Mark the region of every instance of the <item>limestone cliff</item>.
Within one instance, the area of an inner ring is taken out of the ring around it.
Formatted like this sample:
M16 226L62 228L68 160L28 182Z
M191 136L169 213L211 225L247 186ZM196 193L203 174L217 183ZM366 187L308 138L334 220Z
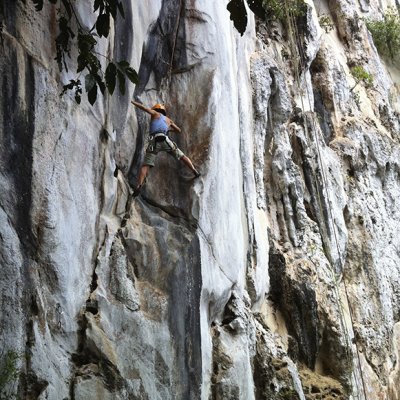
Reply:
M0 37L0 164L1 364L9 349L18 353L19 376L6 387L9 398L62 400L115 399L258 399L400 399L400 111L399 70L381 61L363 17L379 18L392 1L362 0L309 0L306 13L294 18L294 24L256 21L251 14L246 32L241 37L232 26L225 1L199 0L124 0L126 18L115 27L109 41L102 39L100 51L111 57L127 59L139 72L139 85L131 85L128 94L102 98L92 108L85 100L79 107L71 95L58 96L72 73L60 73L54 60L55 14L50 3L38 14L30 1L4 0L0 7L2 27ZM129 104L133 97L148 105L162 100L183 132L173 138L200 169L202 177L193 181L190 172L168 155L160 154L141 195L133 200L130 195L144 154L149 117ZM374 77L371 87L355 83L349 68L360 65ZM75 2L82 23L89 27L94 22L88 2ZM322 14L333 20L333 29L326 32L319 26Z

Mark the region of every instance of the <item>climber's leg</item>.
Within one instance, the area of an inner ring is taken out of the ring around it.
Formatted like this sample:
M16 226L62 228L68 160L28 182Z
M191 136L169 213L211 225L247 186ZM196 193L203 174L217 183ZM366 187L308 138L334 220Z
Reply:
M196 178L200 176L200 174L194 166L191 160L185 155L183 155L180 159L184 164L192 170L196 177Z
M154 145L150 144L150 145L146 151L144 161L139 173L137 184L134 190L133 195L135 198L140 192L141 188L143 185L146 177L151 167L155 166L155 160L158 150Z
M150 166L148 165L143 165L140 170L140 171L138 179L137 184L133 192L133 196L135 197L139 195L141 188L144 182L150 168Z
M174 156L177 159L183 162L186 166L192 170L196 177L196 178L200 176L200 173L197 171L192 162L178 147L175 142L171 141L168 137L166 141L171 150L170 151Z

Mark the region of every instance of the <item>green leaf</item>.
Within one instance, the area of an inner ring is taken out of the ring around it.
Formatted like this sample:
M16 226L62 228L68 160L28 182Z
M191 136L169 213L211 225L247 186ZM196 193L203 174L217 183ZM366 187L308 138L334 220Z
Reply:
M103 1L101 0L95 0L94 3L94 12L96 12L103 3Z
M125 70L125 73L128 78L133 84L137 84L138 82L138 75L136 71L133 68L129 67Z
M137 73L130 65L126 60L122 60L117 63L118 67L118 79L120 79L120 75L125 76L126 75L131 82L135 84L138 83L138 75ZM124 91L121 90L121 79L120 82L120 89L123 94L124 94L125 88L125 77L123 83L124 87Z
M63 90L60 96L63 96L68 90L72 90L78 83L80 86L80 81L70 80L70 83L63 85Z
M119 70L117 70L117 74L119 83L119 89L122 95L125 95L125 85L126 79L124 74Z
M94 77L98 86L99 87L102 94L104 95L106 88L106 86L99 74L98 75L97 70L94 74L93 72L92 74Z
M118 66L123 70L127 69L126 68L130 67L129 61L128 63L126 60L123 60L118 62Z
M74 38L74 34L69 26L68 20L64 17L60 17L57 22L58 22L59 33L55 40L56 44L56 58L58 66L60 71L62 71L63 67L68 71L68 69L65 60L65 54L70 55L70 38Z
M81 53L89 53L97 43L96 39L94 38L93 34L87 33L82 32L84 31L80 31L78 35L78 48Z
M108 2L108 6L106 8L108 13L111 14L114 19L116 19L117 13L117 4L118 6L117 0L105 0Z
M101 66L100 61L95 54L91 53L88 53L87 56L88 63L89 63L91 68L93 71L93 72L97 73L97 71L101 69Z
M78 73L84 70L88 64L87 55L82 53L78 55L77 60L78 64L77 73Z
M380 55L384 58L391 61L394 64L398 63L400 59L400 17L399 13L400 9L396 9L395 7L388 7L383 16L383 20L367 20L367 26L372 36L375 45Z
M264 20L265 20L266 16L266 11L263 5L263 0L247 0L249 7L254 14L258 17Z
M85 77L85 88L86 92L90 92L96 84L96 80L95 76L91 74L87 74Z
M239 32L242 36L244 32L245 32L247 24L248 19L247 17L247 13L244 2L243 0L230 0L230 1L227 6L227 8L230 13L230 18L233 22L235 27Z
M97 97L97 86L96 83L88 93L88 97L89 103L93 106L96 101Z
M114 63L110 62L107 67L106 71L105 72L105 78L107 87L110 94L112 95L115 89L116 83L116 79L117 69Z
M17 364L18 361L21 357L15 351L9 350L4 356L4 347L1 354L1 363L0 386L0 399L10 399L11 397L7 395L7 391L3 388L17 379L19 370Z
M99 34L100 38L101 36L108 37L110 24L110 18L109 14L101 14L97 19L96 23L96 27L97 33Z
M76 83L75 94L75 101L79 104L81 103L81 99L82 89L80 80L79 79Z
M268 21L279 20L287 27L287 13L291 14L294 17L301 17L306 15L308 10L307 5L303 0L287 0L283 1L279 0L263 0L262 5L265 11L265 17ZM255 9L259 9L258 0L248 0L250 9L258 16L262 18L262 15L258 15Z
M106 86L105 84L101 79L98 83L98 85L103 96L104 96L106 90Z

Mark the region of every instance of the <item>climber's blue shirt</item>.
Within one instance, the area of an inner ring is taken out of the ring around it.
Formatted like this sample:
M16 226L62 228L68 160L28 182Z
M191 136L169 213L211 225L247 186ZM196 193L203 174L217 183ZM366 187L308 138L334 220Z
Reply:
M160 118L156 119L152 119L150 125L150 135L160 132L167 134L169 127L167 123L166 118L164 115L160 114Z

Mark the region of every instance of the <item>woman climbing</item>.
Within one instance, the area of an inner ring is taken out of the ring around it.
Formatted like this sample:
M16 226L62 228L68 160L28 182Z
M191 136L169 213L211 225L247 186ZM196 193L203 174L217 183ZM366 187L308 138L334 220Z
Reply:
M151 116L149 141L143 164L140 170L138 181L133 193L133 196L137 196L140 192L142 186L149 170L149 169L155 165L155 159L157 154L162 151L165 151L172 155L177 159L180 160L188 167L192 170L196 178L201 174L197 171L192 162L178 147L168 136L169 131L173 130L180 133L181 129L169 118L166 115L165 105L159 103L155 104L151 109L146 107L142 104L131 100L131 103L140 109L146 112Z

